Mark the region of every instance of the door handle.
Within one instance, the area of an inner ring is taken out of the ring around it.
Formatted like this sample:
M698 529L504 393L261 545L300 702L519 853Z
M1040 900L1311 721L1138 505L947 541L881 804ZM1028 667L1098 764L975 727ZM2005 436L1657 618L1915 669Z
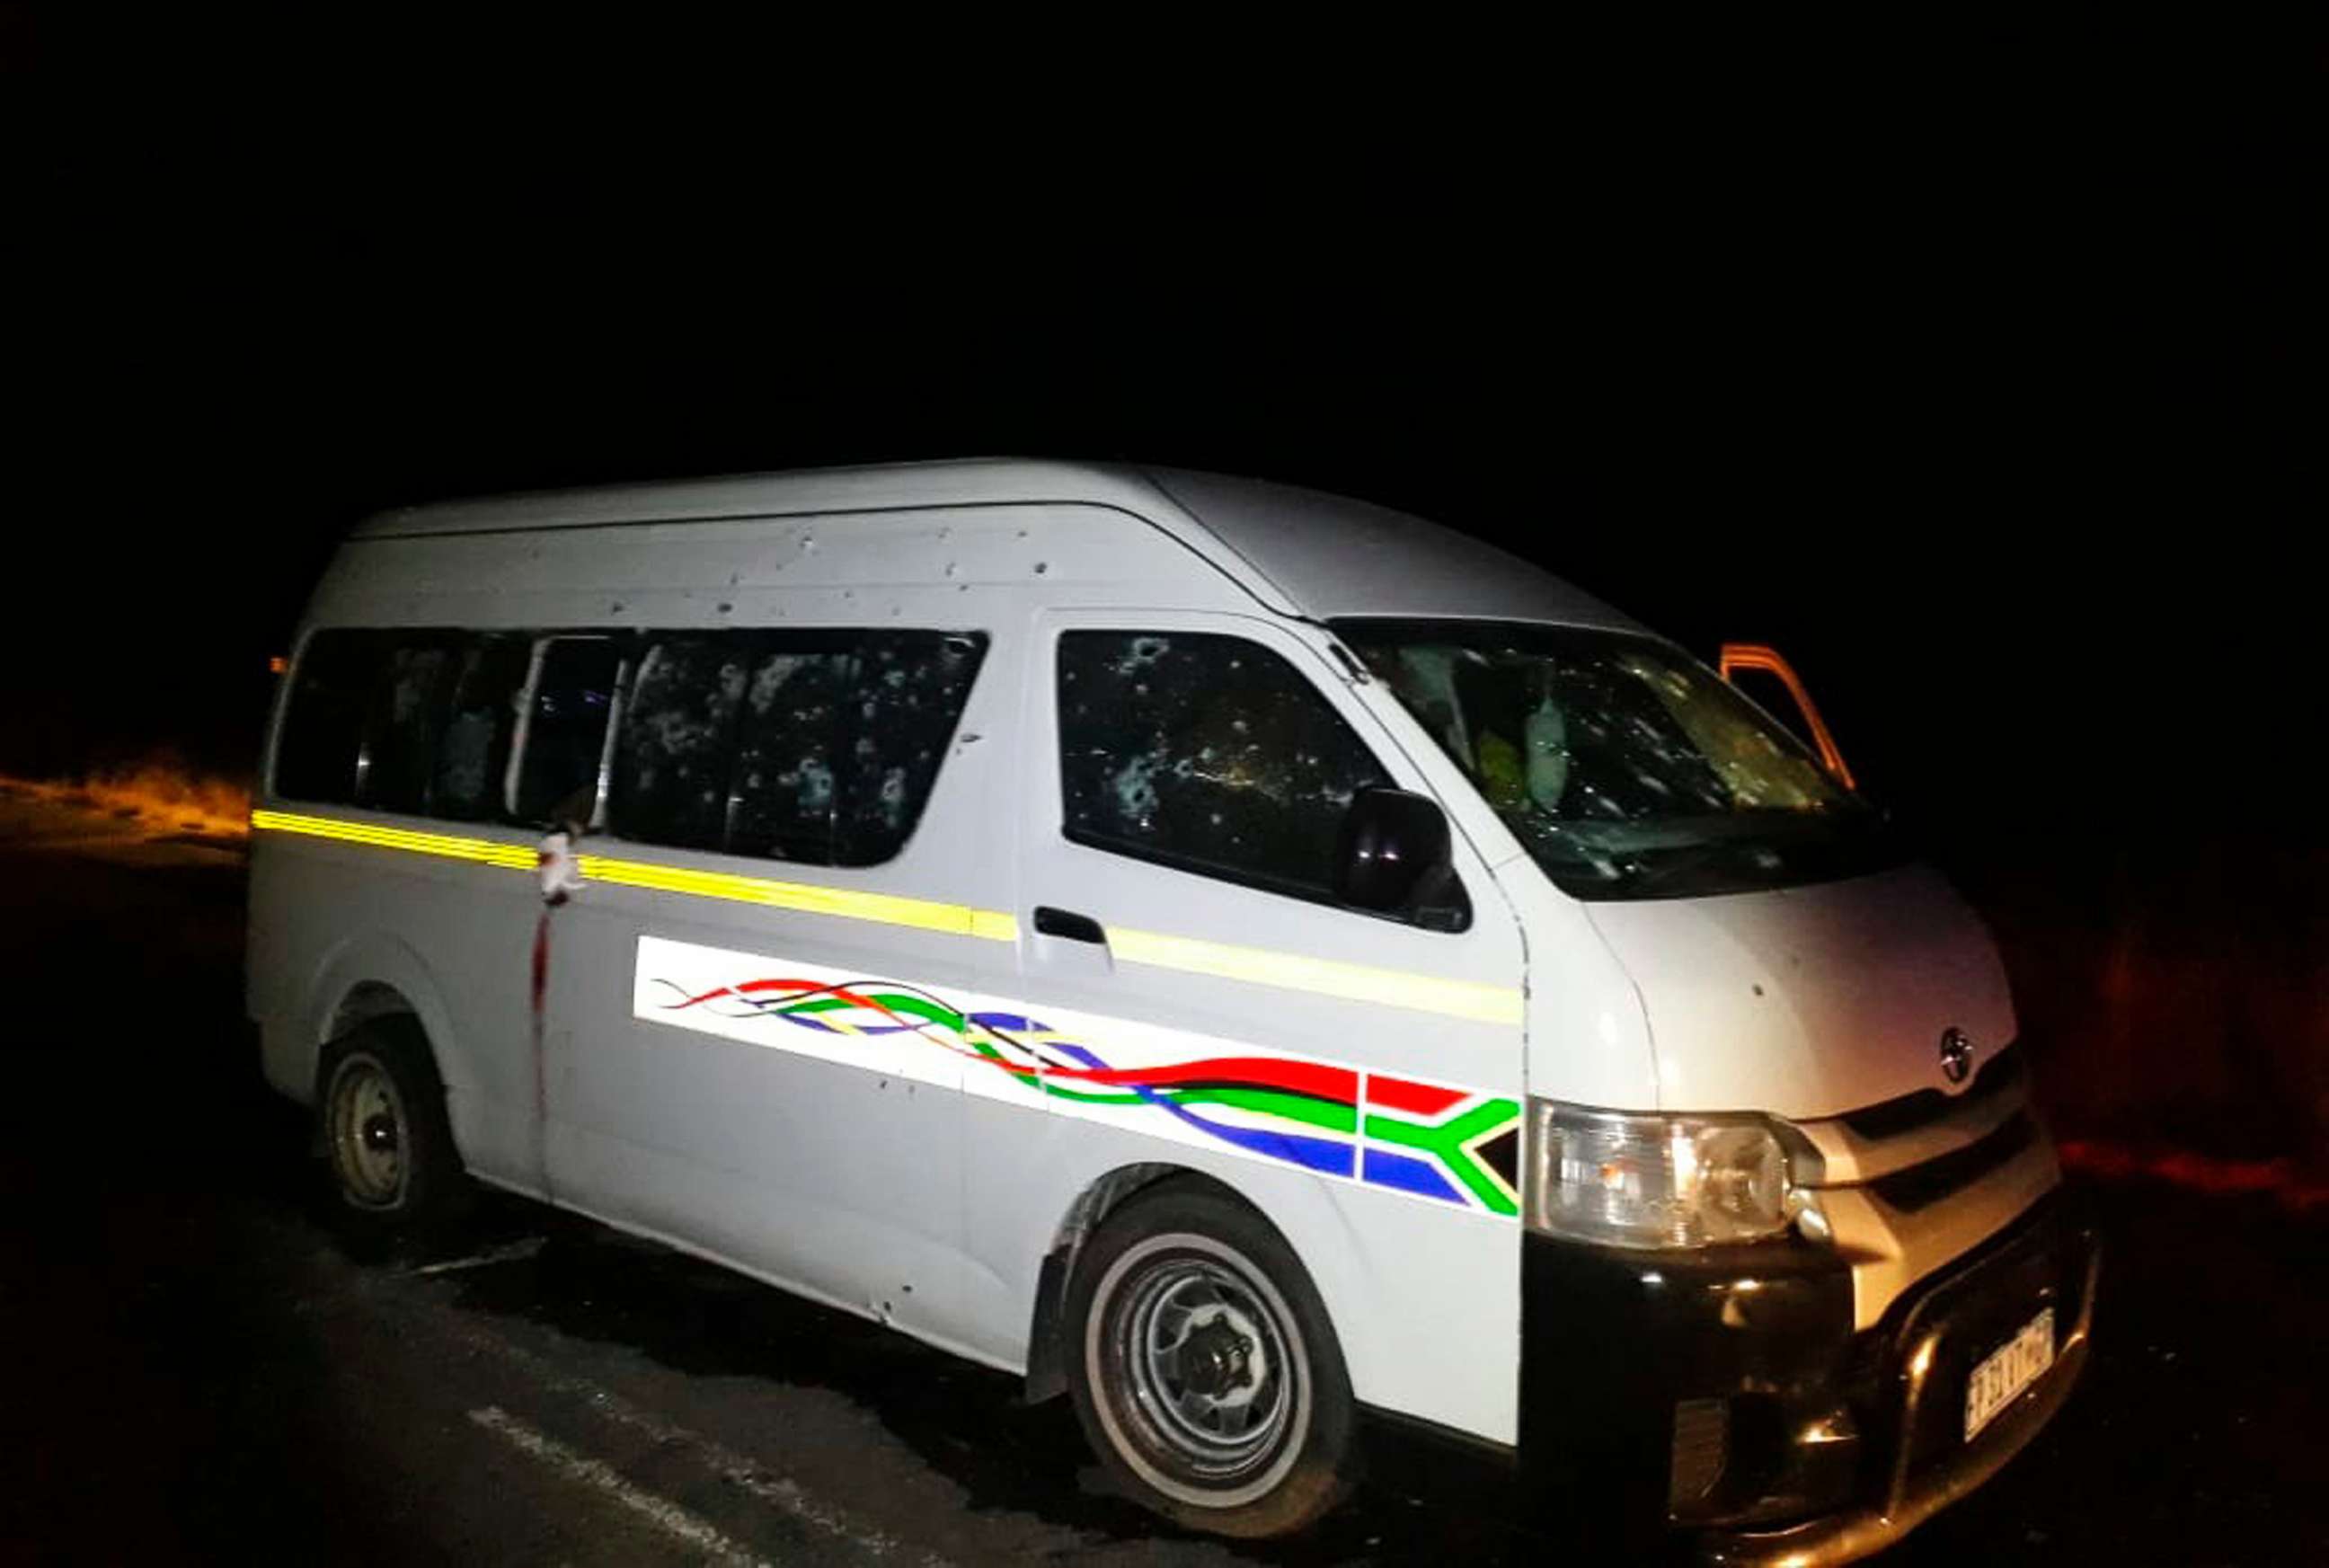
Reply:
M1049 906L1036 906L1033 911L1034 929L1038 934L1104 946L1107 942L1106 933L1099 922L1087 916Z

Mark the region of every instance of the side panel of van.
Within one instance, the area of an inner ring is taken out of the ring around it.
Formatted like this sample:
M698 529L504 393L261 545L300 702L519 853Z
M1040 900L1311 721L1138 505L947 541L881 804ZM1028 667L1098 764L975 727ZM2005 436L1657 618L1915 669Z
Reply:
M1235 859L1252 845L1227 817L1262 797L1249 827L1332 840L1353 775L1370 758L1386 784L1417 789L1421 779L1315 645L1273 619L1141 607L1098 609L1063 591L1078 607L1040 612L1025 666L1016 779L1018 977L1004 1020L1042 1066L1033 1076L990 1071L970 1081L966 1192L973 1298L995 1304L977 1332L1005 1355L1020 1343L1040 1264L1082 1194L1122 1168L1161 1163L1203 1170L1248 1197L1287 1237L1321 1289L1361 1400L1502 1441L1516 1436L1520 1229L1515 1176L1521 1110L1523 949L1513 921L1484 864L1459 838L1455 852L1470 912L1463 930L1432 930L1240 879ZM1209 873L1136 838L1174 815L1226 862ZM1129 750L1087 765L1092 722ZM1063 675L1106 686L1063 699ZM1125 739L1156 726L1154 755ZM1354 745L1366 754L1332 762L1322 752ZM1176 695L1155 688L1173 679L1202 685Z
M903 588L881 593L872 623L961 630L984 640L978 673L911 836L894 858L862 869L586 840L585 889L554 916L549 1075L552 1184L561 1202L702 1249L824 1299L953 1346L959 1337L962 1135L958 1035L929 1013L984 990L1007 946L995 922L973 920L1007 874L1007 840L991 830L989 774L1005 765L1012 693L992 673L1005 627L995 592ZM628 862L668 874L668 886L638 885Z
M1126 514L1093 508L1027 506L693 527L674 534L691 581L722 584L710 592L636 581L650 569L636 529L561 543L565 564L601 558L609 609L650 628L728 632L745 628L834 637L912 630L960 635L983 647L978 670L915 827L895 856L859 867L672 847L627 840L622 821L581 844L586 886L552 917L544 1058L552 1189L561 1203L693 1249L943 1346L1014 1367L1023 1364L1025 1304L1016 1311L1021 1342L1002 1350L968 1334L962 1259L963 1084L969 1022L1011 967L1009 779L1017 735L1018 667L1025 613L1014 578L1183 580L1212 595L1235 590L1182 546Z
M348 986L400 981L439 1054L463 1157L481 1174L570 1205L691 1248L997 1365L1023 1367L1042 1269L1080 1202L1127 1167L1198 1169L1243 1195L1285 1233L1322 1290L1362 1400L1504 1441L1516 1431L1523 942L1494 877L1459 831L1455 851L1470 916L1462 930L1430 930L1067 838L1056 699L1062 635L1200 636L1250 644L1351 735L1390 785L1429 791L1429 775L1350 689L1316 632L1277 619L1182 543L1126 513L1098 507L1022 507L370 540L350 546L316 599L317 624L597 631L898 626L976 631L988 638L984 666L916 833L892 861L855 868L682 849L603 835L582 842L586 886L548 918L541 1016L530 1002L541 904L528 864L538 827L464 823L450 830L495 864L415 850L447 824L344 808L312 808L329 831L262 835L254 864L254 968L274 978L252 997L288 1079L324 1037ZM1038 906L1084 915L1108 934L1098 945L1037 930ZM1305 822L1330 826L1344 799L1310 801Z

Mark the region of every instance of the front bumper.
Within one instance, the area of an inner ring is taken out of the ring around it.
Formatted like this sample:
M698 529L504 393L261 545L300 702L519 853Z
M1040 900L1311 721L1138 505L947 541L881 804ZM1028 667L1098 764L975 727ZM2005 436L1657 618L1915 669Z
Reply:
M1523 1268L1523 1460L1528 1470L1628 1524L1690 1530L1709 1560L1724 1563L1841 1563L1882 1548L1988 1478L2035 1435L2068 1395L2085 1362L2099 1252L2096 1235L2056 1193L1985 1243L1904 1293L1873 1328L1855 1333L1850 1269L1834 1252L1796 1241L1683 1255L1629 1252L1530 1236ZM1968 1443L1962 1435L1966 1381L1974 1365L2050 1306L2056 1324L2055 1365Z

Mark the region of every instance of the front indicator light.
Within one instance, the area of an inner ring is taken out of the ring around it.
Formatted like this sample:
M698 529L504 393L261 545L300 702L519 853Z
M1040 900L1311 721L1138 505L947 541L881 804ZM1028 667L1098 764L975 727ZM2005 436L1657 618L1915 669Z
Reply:
M1833 1226L1815 1189L1791 1186L1785 1200L1785 1208L1806 1240L1823 1245L1832 1244L1834 1238Z

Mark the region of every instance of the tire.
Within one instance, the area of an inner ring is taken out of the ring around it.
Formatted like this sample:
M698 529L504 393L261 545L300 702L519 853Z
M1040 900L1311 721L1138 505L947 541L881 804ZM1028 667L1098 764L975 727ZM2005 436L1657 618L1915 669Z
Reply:
M1339 1346L1314 1284L1282 1237L1252 1209L1212 1188L1175 1180L1134 1198L1102 1225L1078 1261L1064 1315L1071 1394L1086 1437L1124 1493L1186 1527L1236 1538L1259 1538L1297 1532L1329 1512L1345 1494L1356 1472L1355 1406Z
M316 1111L318 1138L341 1214L356 1231L384 1237L417 1237L432 1233L460 1213L467 1195L467 1179L451 1136L443 1086L424 1039L415 1026L392 1020L378 1020L327 1045L319 1060Z

